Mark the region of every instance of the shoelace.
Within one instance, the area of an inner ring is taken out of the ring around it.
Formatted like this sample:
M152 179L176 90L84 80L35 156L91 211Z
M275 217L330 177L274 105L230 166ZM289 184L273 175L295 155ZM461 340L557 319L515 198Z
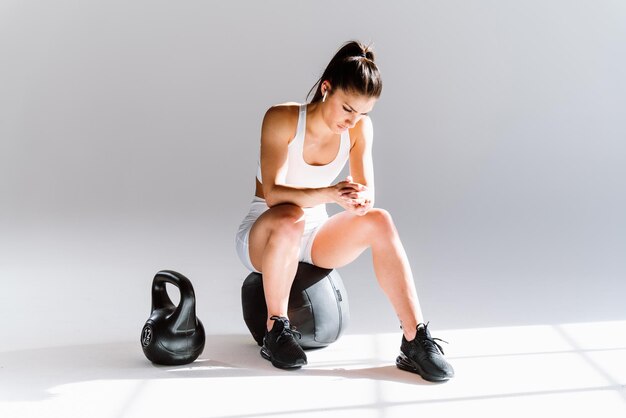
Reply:
M298 331L297 331L295 327L291 325L288 321L285 321L287 326L284 326L283 329L280 334L277 338L276 341L280 340L282 336L283 337L292 336L297 336L299 340L300 339L302 338L302 334ZM273 316L269 319L277 320L281 320L283 319L277 316Z
M416 340L420 341L428 351L436 353L434 346L436 346L442 354L445 354L443 349L440 344L438 344L435 340L443 342L447 344L449 343L442 339L434 337L422 336L416 336ZM417 325L419 329L419 325L424 325L424 330L426 333L429 322L425 324L421 323Z

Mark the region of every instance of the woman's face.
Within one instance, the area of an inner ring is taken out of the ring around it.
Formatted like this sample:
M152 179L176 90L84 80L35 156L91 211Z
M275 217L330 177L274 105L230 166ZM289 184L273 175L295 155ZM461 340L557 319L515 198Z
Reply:
M325 121L329 128L335 133L340 134L346 130L354 127L358 121L368 114L372 109L377 99L358 94L351 93L341 89L328 89L328 93L323 106L324 111L322 113Z

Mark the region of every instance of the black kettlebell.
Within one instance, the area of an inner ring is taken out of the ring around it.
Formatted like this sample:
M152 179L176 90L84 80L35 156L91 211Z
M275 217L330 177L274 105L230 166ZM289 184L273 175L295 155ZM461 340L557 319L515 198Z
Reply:
M141 343L144 353L149 360L155 363L165 365L177 365L191 363L200 355L203 350L205 342L205 332L201 321L196 317L195 306L195 296L193 288L189 279L179 273L169 270L162 270L157 273L153 280L152 287L152 311L141 332ZM173 304L166 291L166 283L170 283L178 288L180 292L180 301L178 307Z

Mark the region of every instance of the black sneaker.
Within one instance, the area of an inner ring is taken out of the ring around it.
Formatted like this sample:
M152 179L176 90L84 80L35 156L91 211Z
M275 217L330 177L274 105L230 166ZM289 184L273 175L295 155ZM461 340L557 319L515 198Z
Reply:
M270 361L276 368L288 369L299 368L307 363L307 357L300 345L295 341L294 334L301 338L301 334L290 326L289 320L284 317L273 316L269 319L275 320L271 330L266 332L263 341L263 345L260 351L261 356Z
M454 371L452 366L443 358L443 349L435 340L444 341L438 338L432 338L426 324L420 323L417 327L417 334L414 340L408 342L403 335L401 346L401 352L396 361L397 368L419 374L426 380L436 382L446 381L454 376Z

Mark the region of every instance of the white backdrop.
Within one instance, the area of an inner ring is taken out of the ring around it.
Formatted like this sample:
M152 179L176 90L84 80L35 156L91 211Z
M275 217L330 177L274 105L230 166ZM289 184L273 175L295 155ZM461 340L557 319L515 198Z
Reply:
M626 121L626 5L618 1L573 2L567 1L321 1L313 2L271 1L57 1L0 1L0 350L136 339L149 312L151 278L160 269L174 269L190 277L196 289L199 315L209 334L246 333L240 310L240 285L247 273L234 253L234 234L252 196L262 115L272 103L302 100L338 47L351 38L373 43L384 81L384 92L373 113L377 205L391 211L410 257L422 305L433 329L572 322L626 318L622 295L626 292ZM395 315L377 287L368 253L341 271L350 296L352 319L349 332L399 331Z

